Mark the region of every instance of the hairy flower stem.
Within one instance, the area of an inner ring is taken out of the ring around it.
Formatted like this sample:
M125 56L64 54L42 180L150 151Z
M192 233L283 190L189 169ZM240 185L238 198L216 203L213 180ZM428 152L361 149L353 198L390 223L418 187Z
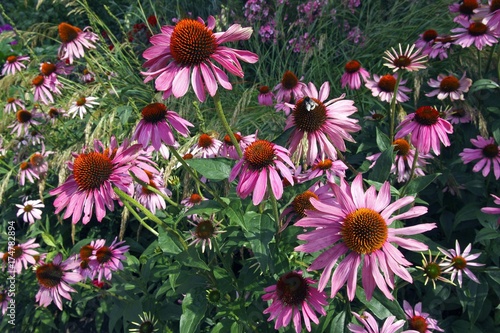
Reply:
M394 129L395 125L396 109L396 101L398 88L401 80L402 74L401 72L398 72L398 76L396 82L394 91L390 106L389 115L390 113L390 135L389 137L391 141L389 142L394 142Z
M243 154L243 153L239 144L228 122L227 121L225 116L223 110L220 98L218 92L213 96L216 111L218 116L221 121L233 144L238 154L239 158L242 158Z

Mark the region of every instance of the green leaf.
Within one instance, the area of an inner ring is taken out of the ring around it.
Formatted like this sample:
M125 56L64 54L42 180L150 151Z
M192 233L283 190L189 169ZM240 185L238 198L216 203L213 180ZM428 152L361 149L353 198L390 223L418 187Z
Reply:
M384 133L380 131L378 127L376 129L376 142L378 147L381 152L387 150L390 146L391 148L392 144L389 137Z
M374 166L370 175L370 179L379 182L383 182L388 180L392 165L394 160L393 155L393 145L384 150L381 154L377 160Z
M334 317L331 326L331 333L338 333L340 328L344 328L345 329L341 332L345 332L347 327L346 318L346 312L344 311L342 311Z
M189 166L208 179L214 181L219 181L228 179L233 165L234 161L226 158L200 158L198 159L190 159L186 160Z
M467 310L470 322L473 324L477 321L478 318L481 314L485 300L488 295L488 283L482 278L480 284L470 280L466 288L461 289L462 292L458 292L458 296L463 308Z
M185 266L187 266L197 268L208 271L210 271L210 267L201 259L199 254L198 249L193 246L189 246L187 250L182 252L175 257L176 260L180 262Z
M269 270L274 271L273 263L269 247L269 243L273 238L276 231L276 223L266 214L258 214L255 212L248 212L245 216L247 231L245 232L245 236L250 243L254 254L261 267L261 270L265 272Z
M439 173L435 173L437 174L433 174L415 178L411 180L408 184L406 188L406 194L417 194L421 191L423 190L430 184L440 175L442 174Z
M201 321L204 318L207 306L207 301L204 294L204 290L199 289L199 290L194 289L193 293L187 293L182 302L182 314L180 318L180 333L192 333L197 332Z
M476 203L469 203L471 204L467 204L458 211L455 216L454 224L454 228L459 224L464 221L473 220L477 219L477 215L480 210L481 207Z
M484 241L487 240L497 239L500 238L500 234L499 234L498 230L487 228L483 228L477 232L475 240L475 243L479 243Z
M203 213L209 215L218 212L222 209L222 207L218 202L211 200L205 200L190 208L185 214L187 216L195 214L199 214Z
M42 238L46 244L50 246L55 248L57 247L56 242L52 235L49 234L44 232L43 234L42 232Z
M364 290L361 286L357 286L356 291L356 296L376 317L380 319L384 319L389 316L393 315L399 318L404 318L404 312L399 303L394 301L390 300L378 290L374 290L372 299L369 302L366 298L366 295Z
M476 81L472 84L472 85L469 91L469 93L473 93L480 90L487 89L496 89L500 87L497 83L491 80L487 79L481 79Z
M182 245L179 245L177 239L170 236L170 234L162 228L158 228L159 232L158 240L158 244L161 249L165 254L172 255L178 254L182 252Z
M232 200L229 204L224 210L225 215L229 218L230 224L239 226L244 230L246 231L247 229L244 222L244 218L242 214L242 205L241 200L237 199L239 200Z

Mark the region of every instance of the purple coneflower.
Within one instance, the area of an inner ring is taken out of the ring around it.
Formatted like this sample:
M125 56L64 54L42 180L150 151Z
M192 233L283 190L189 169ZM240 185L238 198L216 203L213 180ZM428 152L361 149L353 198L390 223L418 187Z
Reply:
M45 206L42 202L41 200L26 200L22 205L18 204L15 206L19 208L19 209L17 213L17 216L23 215L23 221L26 223L34 224L35 220L40 220L41 218L42 212L43 211L38 208L44 208Z
M98 247L96 243L90 243L94 248L92 254L89 258L90 261L89 264L96 272L98 282L101 282L103 276L106 280L110 280L112 277L112 271L123 270L123 265L121 261L126 259L124 253L128 251L129 247L128 245L124 245L126 241L121 241L117 242L116 236L114 240L109 247L104 245Z
M173 133L172 128L186 138L190 132L188 128L193 126L191 123L179 116L176 112L168 110L166 106L162 103L153 103L144 107L141 112L142 118L140 122L137 125L133 135L133 140L137 140L145 148L149 146L151 142L156 151L160 150L161 144L162 142L169 146L176 146L177 142Z
M440 155L440 147L441 141L445 147L450 145L448 134L453 133L453 126L447 121L439 117L439 113L436 109L430 106L422 106L415 111L415 113L409 114L398 126L399 130L394 137L401 138L411 134L411 143L418 149L419 153L426 154L430 153L431 148L435 155Z
M356 60L352 60L346 63L344 68L344 72L341 78L341 87L343 88L347 85L349 89L356 90L360 89L362 81L366 82L370 75L368 71L362 67L360 63Z
M480 2L476 0L465 0L457 3L454 3L448 6L451 13L457 13L459 14L453 19L454 22L458 22L460 20L468 20L474 15L474 11L480 7Z
M139 203L145 207L155 215L157 209L166 209L166 204L165 199L160 195L152 191L145 186L138 183L136 183L135 197ZM150 179L148 185L164 194L166 196L172 194L169 190L165 188L163 180L158 173L154 174L146 170L146 173Z
M500 215L500 207L485 207L481 208L481 210L483 213L490 214L498 214ZM500 205L500 197L493 194L490 195L494 198L494 202L496 205ZM500 216L499 217L497 222L500 226Z
M75 101L73 102L68 111L68 115L72 115L72 119L73 117L74 119L77 113L82 120L84 116L87 112L87 108L91 109L96 105L100 105L97 101L98 97L84 97L82 96Z
M292 155L297 150L299 157L306 155L306 161L310 166L321 154L336 161L337 157L337 149L341 151L346 151L345 141L355 142L350 133L358 131L362 128L356 123L359 121L348 117L357 111L353 100L344 100L344 95L338 98L325 102L330 92L330 87L327 81L321 86L319 93L313 83L309 83L308 87L304 89L305 97L298 100L293 108L293 112L288 119L284 130L294 127L290 140L289 150ZM307 151L303 143L303 139L306 135L308 143Z
M391 167L390 172L396 175L399 183L408 181L411 173L415 157L415 149L410 146L409 142L402 138L398 138L393 142L394 150L396 153L395 160ZM425 160L433 157L426 154L419 154L413 171L415 176L424 176L425 174L422 168L429 163ZM375 165L378 158L380 157L381 153L377 153L367 157L367 159L373 163L369 166L371 168Z
M58 94L62 94L61 93L57 86L53 85L53 82L48 78L43 75L39 75L33 79L32 82L34 96L33 98L35 102L40 101L44 103L45 105L49 105L50 103L54 103L54 99L51 92Z
M20 186L24 186L26 182L26 177L31 183L35 183L35 179L40 179L40 177L36 168L28 161L24 161L20 163L18 177L17 176Z
M17 131L17 137L21 137L28 132L31 125L41 125L37 120L39 114L35 112L31 112L25 109L21 109L16 112L16 122L6 127L12 128L11 135Z
M230 137L226 134L222 142L222 145L219 152L219 156L233 159L238 160L239 156L235 147L232 142ZM256 134L253 134L245 136L241 136L241 132L236 132L238 133L233 133L242 151L243 151L252 143L256 140Z
M457 105L453 107L446 110L445 111L445 119L451 123L452 124L459 124L470 123L472 119L470 109L470 107L465 105Z
M221 233L226 232L219 229L221 222L214 223L213 218L208 218L195 217L196 223L189 221L188 222L195 227L194 230L191 230L191 234L187 240L192 240L188 245L196 245L201 244L202 248L202 252L204 252L207 244L210 250L212 250L212 238L214 238Z
M308 170L301 174L295 174L299 182L302 182L307 180L311 180L317 177L324 175L326 176L326 180L330 182L335 182L335 178L345 177L345 172L348 168L345 163L340 160L334 160L327 158L322 155L316 159Z
M453 281L445 277L444 278L444 274L449 274L449 272L446 272L440 267L443 266L444 258L438 263L438 258L440 254L438 252L434 258L430 250L428 250L429 259L421 252L422 258L422 266L416 266L417 269L423 271L423 275L425 278L424 286L425 284L426 286L430 279L432 282L434 290L436 287L436 281L440 281L454 285Z
M425 69L427 67L423 64L426 62L426 55L421 55L421 49L417 48L414 52L415 45L407 46L404 52L402 51L401 44L399 44L399 52L393 48L385 51L385 55L387 55L383 57L387 62L383 64L395 72L399 70L413 71L417 71L421 69Z
M114 211L114 201L118 199L112 187L116 187L132 196L131 190L132 178L129 171L133 172L138 178L145 182L150 180L144 170L150 171L154 169L143 155L142 145L138 144L130 146L126 140L119 147L115 137L112 137L110 147L106 149L100 140L94 140L94 150L86 150L79 154L74 153L75 160L67 164L72 173L63 184L49 193L57 196L54 202L56 215L66 207L64 218L72 217L72 223L76 224L80 219L85 225L89 222L94 212L100 223L106 214L106 209Z
M283 185L281 177L284 177L292 186L294 182L290 168L295 168L289 157L289 151L280 146L265 140L257 140L246 148L242 157L233 168L230 174L229 181L233 181L239 175L239 181L236 190L238 194L241 198L245 198L252 193L252 201L254 205L258 205L263 200L267 191L268 181L275 198L280 199L283 193ZM289 164L289 168L284 164Z
M429 29L420 34L419 37L415 43L416 47L422 50L422 54L427 55L429 55L432 49L432 47L436 39L439 35L437 31L433 29Z
M61 117L67 117L69 116L66 111L62 108L51 107L48 112L48 117L50 118L50 122L54 125L58 119L61 119Z
M7 312L10 301L12 299L9 295L8 297L8 292L3 286L1 287L0 288L0 307L3 317Z
M141 73L146 76L145 83L154 79L156 89L163 92L163 100L173 94L177 98L184 96L191 84L198 99L202 102L206 99L205 89L212 97L217 93L218 83L224 88L230 90L232 86L228 79L227 74L220 68L216 66L215 62L219 64L230 73L239 77L243 77L244 73L240 64L239 60L249 63L256 63L259 57L252 52L220 46L224 43L250 39L253 32L252 28L244 28L237 24L231 25L227 31L214 33L215 21L214 16L209 16L206 23L200 18L196 20L187 18L181 20L174 26L163 26L160 33L149 38L153 46L144 51L143 56L147 60L143 66L149 69Z
M422 251L427 249L427 245L412 239L399 237L402 235L414 235L436 228L435 223L422 223L414 226L401 228L388 228L396 220L404 220L420 216L428 212L426 207L414 206L405 212L391 216L397 211L413 203L415 198L411 196L404 197L391 204L390 182L384 182L378 194L374 186L364 192L362 175L358 173L351 186L342 178L341 185L331 184L338 205L328 205L313 198L309 199L316 210L308 210L307 216L297 222L295 226L316 229L304 234L299 235L298 238L307 242L295 248L296 251L311 253L324 250L311 264L308 270L324 269L319 282L319 290L323 292L329 280L331 281L331 296L332 298L347 281L347 294L349 301L354 299L356 289L358 269L362 261L362 286L369 301L377 285L388 299L395 299L388 288L394 289L394 274L411 283L412 278L406 267L412 265L392 243L411 251ZM344 259L336 266L337 260L345 255Z
M470 139L471 143L477 148L465 148L462 153L459 154L465 165L475 160L479 160L473 168L473 172L478 172L482 170L482 174L485 178L490 172L491 168L493 168L493 172L497 181L500 177L500 150L498 145L493 137L486 139L478 135L476 139Z
M62 43L58 50L58 57L62 60L68 60L71 65L73 62L73 58L82 58L84 55L84 49L91 49L95 48L94 43L98 40L98 36L90 30L87 26L83 31L77 27L76 27L64 22L58 25L59 36L62 42Z
M194 158L213 158L218 156L218 153L222 145L222 142L208 134L204 133L199 136L197 143L191 147L190 151Z
M275 329L277 330L283 327L287 327L293 319L294 328L296 333L302 332L302 322L301 317L303 318L307 331L311 332L311 321L319 325L319 320L315 312L317 312L325 317L326 313L324 307L327 303L325 294L312 286L316 281L303 276L302 271L292 271L281 276L276 284L265 288L266 294L261 297L265 301L272 301L271 305L262 313L266 314L270 314L268 321L275 320Z
M414 308L404 299L403 306L408 324L410 329L415 330L420 333L432 333L431 329L434 330L444 332L437 324L437 320L431 318L429 314L422 312L422 303L420 302L416 304Z
M18 274L20 274L23 268L27 270L28 263L32 265L36 263L34 256L39 255L39 253L32 249L39 248L40 245L37 243L35 243L35 238L27 240L24 244L19 244L12 247L10 252L6 253L13 258L15 262L14 263L14 271ZM9 270L12 264L9 261Z
M40 288L35 297L40 306L46 307L53 302L62 311L62 297L71 300L70 292L77 292L70 285L81 281L82 277L79 273L72 271L78 267L78 261L73 257L69 258L63 262L62 259L62 254L58 254L51 263L44 263L37 267L36 271L36 275Z
M275 107L277 111L284 111L286 116L288 116L291 109L286 103L293 103L295 102L304 96L304 90L307 86L294 73L288 70L284 74L280 83L272 89L276 92L275 96L277 104Z
M481 283L468 267L473 266L473 267L484 266L484 264L476 263L471 261L478 258L482 253L470 254L471 248L472 248L470 243L461 254L460 244L459 246L458 240L456 240L455 245L455 249L451 249L445 250L441 248L437 247L445 256L444 260L441 265L446 273L451 272L450 280L453 282L456 276L460 287L462 287L462 271L472 280L477 283Z
M452 29L451 32L458 34L451 36L456 38L455 44L461 45L464 48L470 47L473 43L477 49L481 51L484 46L491 46L494 44L498 43L499 34L496 30L496 26L492 26L488 23L483 20L482 22L470 21L466 19L461 19L456 21L463 27Z
M485 6L481 8L475 10L475 14L484 17L484 20L488 25L496 27L495 31L500 34L500 1L498 0L489 0L488 2L488 6Z
M273 101L274 95L273 93L268 86L260 86L259 89L258 102L260 105L267 106L272 106L274 102Z
M352 333L392 333L396 332L404 326L405 322L404 320L393 321L397 318L394 316L389 316L384 322L382 328L380 328L374 317L368 312L365 312L361 315L351 312L362 325L352 324L354 323L349 323L347 327ZM419 333L418 331L412 330L405 330L400 333Z
M25 108L25 104L24 103L21 99L12 97L10 97L8 98L4 108L4 112L7 113L15 112L19 109L23 109Z
M379 97L381 101L384 101L390 103L393 97L395 90L397 82L398 73L393 74L388 74L381 76L374 74L373 76L373 80L368 79L364 85L371 90L374 97ZM401 103L409 100L409 96L405 94L412 90L404 86L407 80L400 80L396 94L396 101Z
M6 61L2 69L1 75L13 75L17 72L19 72L23 69L27 66L20 61L28 61L30 60L29 56L19 56L11 55L6 58Z
M460 81L456 76L452 75L439 74L437 80L431 79L428 81L428 85L436 89L424 95L430 97L437 96L438 99L442 100L449 97L451 101L460 100L464 100L464 96L463 93L468 91L470 86L472 85L472 80L466 77L465 71Z

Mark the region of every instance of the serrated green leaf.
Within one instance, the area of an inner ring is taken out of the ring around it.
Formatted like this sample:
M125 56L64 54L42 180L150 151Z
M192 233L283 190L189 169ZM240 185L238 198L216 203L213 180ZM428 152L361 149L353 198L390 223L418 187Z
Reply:
M234 161L226 158L199 158L197 159L190 159L186 160L189 166L208 179L214 181L219 181L228 179L233 165Z
M184 298L182 302L182 314L180 320L180 333L192 333L197 332L199 326L201 321L205 315L207 305L207 301L204 295L202 290L196 290L192 293L187 293Z
M393 147L391 146L381 153L381 154L377 160L370 174L370 179L379 182L383 182L388 180L393 162L394 161L393 154Z

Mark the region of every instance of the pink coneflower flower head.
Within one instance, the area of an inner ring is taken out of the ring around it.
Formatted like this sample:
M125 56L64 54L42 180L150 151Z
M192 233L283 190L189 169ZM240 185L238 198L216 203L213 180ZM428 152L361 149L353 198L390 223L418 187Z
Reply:
M484 207L480 209L483 213L490 214L496 214L500 215L500 208L500 207ZM496 205L500 205L500 197L497 196L493 194L490 195L494 198L494 202ZM499 217L497 222L500 226L500 216Z
M416 331L420 333L432 333L431 329L434 330L444 332L437 324L437 320L431 318L429 314L422 312L422 303L420 302L416 304L414 308L404 299L403 306L404 310L407 321L409 328Z
M75 160L67 164L72 173L63 184L49 193L57 196L54 202L56 215L66 207L64 218L72 217L72 223L76 224L80 219L85 225L89 222L94 212L100 223L106 214L106 209L114 211L114 201L118 199L113 190L114 186L132 196L132 178L129 172L130 170L140 179L146 182L150 180L144 171L153 168L141 157L142 145L138 144L130 146L126 140L119 147L115 137L112 137L110 147L106 149L100 140L94 140L94 150L87 150L79 154L73 154Z
M273 88L273 91L276 91L276 99L278 103L283 102L292 103L296 101L304 96L304 89L307 87L305 83L301 82L297 76L291 71L287 70L283 75L281 82Z
M456 21L463 26L460 28L456 28L451 30L452 33L457 33L451 37L456 38L455 44L461 45L464 48L470 47L473 43L477 49L481 51L484 46L491 46L494 44L498 43L498 38L500 35L497 31L497 26L492 26L484 20L480 22L472 21L465 19L461 19Z
M79 251L79 266L76 271L82 276L82 280L85 281L88 277L91 281L95 276L97 271L93 268L98 265L94 264L92 267L90 264L91 260L90 258L93 254L94 250L99 248L105 245L105 241L106 240L102 239L92 241L91 244L89 244L82 246Z
M39 75L33 79L32 82L34 98L34 101L40 101L46 105L49 105L50 103L54 103L54 99L52 95L51 91L57 94L61 94L60 90L56 87L52 85L50 79L42 75Z
M273 101L274 95L273 93L268 86L260 86L259 89L258 102L260 105L267 106L272 106L274 102Z
M472 80L466 77L465 71L460 81L456 76L452 75L439 74L437 80L431 79L428 81L428 85L436 89L426 94L426 96L430 97L437 96L438 99L442 100L449 97L451 101L458 100L464 100L464 96L463 93L468 91L472 84Z
M58 50L58 57L62 60L68 60L71 65L74 58L83 58L85 49L91 49L95 48L94 43L98 40L98 36L90 30L87 26L83 31L77 27L71 25L64 22L58 25L59 36L62 42L62 43Z
M12 128L11 135L17 131L17 137L21 137L28 132L31 125L39 125L41 124L37 121L37 117L39 117L39 114L35 112L31 112L25 109L21 109L16 112L16 122L6 127Z
M415 45L408 45L403 53L402 49L401 44L399 44L399 52L393 48L385 51L385 56L383 57L387 62L383 64L391 69L395 72L399 70L413 71L417 71L426 68L425 64L427 55L421 55L421 49L417 48L414 52Z
M476 139L470 139L471 143L477 148L465 148L462 153L459 154L465 165L475 160L479 160L473 168L473 172L478 172L482 170L483 177L487 177L492 167L496 180L500 179L500 150L498 145L495 141L493 137L486 139L478 135Z
M449 4L449 8L450 12L454 13L458 13L458 14L454 19L453 21L456 22L463 19L468 20L474 15L474 11L480 7L480 2L476 0L464 0L450 5Z
M426 207L414 206L405 212L394 215L393 213L413 203L415 198L411 196L404 197L391 204L390 182L384 182L379 192L372 186L365 192L363 188L363 179L359 173L350 186L343 178L340 185L330 184L335 195L338 205L327 205L313 198L309 199L315 210L307 210L307 216L296 222L295 226L316 229L304 234L299 235L297 239L307 241L294 249L298 251L310 253L325 250L311 264L308 270L324 269L317 288L322 292L331 280L331 297L333 297L347 281L347 299L354 300L358 269L362 261L362 284L368 301L370 300L376 285L388 299L394 299L389 289L394 289L394 274L411 283L412 278L406 267L412 265L392 243L412 251L420 251L428 249L426 245L416 240L400 237L400 235L415 235L432 229L437 226L430 222L397 229L388 227L396 220L403 220L420 216L428 212ZM345 255L344 259L336 266L337 260Z
M8 255L14 259L14 267L13 271L14 271L18 274L20 274L23 268L26 269L28 268L28 263L34 265L36 262L33 256L39 255L39 252L35 251L34 249L40 246L38 243L35 243L36 238L32 238L27 241L23 244L19 244L12 247L10 252L7 252ZM9 260L9 269L11 264Z
M326 312L323 306L327 305L326 295L312 286L316 281L303 276L302 271L292 271L281 276L276 284L265 288L266 294L261 297L265 301L272 301L271 305L262 312L265 314L270 314L268 321L275 320L275 327L276 331L282 327L287 327L293 319L294 328L296 333L302 332L302 322L301 317L303 318L307 331L311 332L311 321L319 325L319 320L315 312L325 316Z
M442 142L444 146L448 146L451 144L447 135L453 133L453 127L449 122L441 118L438 111L434 107L428 106L422 106L415 111L415 113L409 114L398 126L399 130L394 137L401 138L411 134L411 142L418 150L421 154L428 154L432 150L436 155L440 155L440 145Z
M458 240L456 240L455 249L444 250L444 249L437 247L445 256L445 258L441 266L444 267L444 272L451 272L450 280L453 281L457 275L458 284L462 288L462 271L472 280L477 283L481 283L468 267L473 266L484 266L484 264L477 263L471 262L478 258L482 253L470 254L471 248L472 248L470 243L462 253L460 247Z
M57 75L60 71L57 65L49 62L45 62L40 65L40 71L43 77L47 80L48 80L51 90L55 91L59 91L58 87L62 87L62 83L58 80Z
M111 280L112 276L112 272L119 270L123 270L123 265L121 261L126 259L124 253L128 251L129 247L128 245L124 245L125 241L117 241L116 237L109 247L104 245L100 246L96 246L96 244L90 243L94 247L93 254L89 258L90 261L89 264L96 272L97 278L100 283L103 277L107 280Z
M412 170L415 157L415 150L408 141L400 137L393 142L394 150L396 153L395 160L391 167L391 173L396 175L399 183L408 181ZM426 154L419 154L413 171L414 176L424 176L425 174L422 168L428 163L425 159L433 157ZM380 157L381 153L377 153L367 157L368 160L372 162L370 168L374 167L378 158Z
M484 20L488 25L496 27L496 33L500 33L500 0L489 0L488 5L481 8L475 10L475 16L484 17Z
M252 28L244 28L237 24L231 25L227 31L214 33L215 21L214 16L209 16L206 23L200 18L196 20L187 18L181 20L174 26L162 26L161 33L151 37L150 42L154 45L143 52L143 57L148 60L142 65L149 70L141 73L146 76L145 82L155 79L156 90L163 91L163 99L167 98L172 94L177 98L184 96L189 88L190 82L197 97L202 103L206 97L205 90L213 97L217 91L218 83L225 89L231 90L232 86L225 72L214 63L219 64L230 73L239 77L243 77L244 73L240 64L239 60L249 63L256 63L259 57L252 52L221 46L222 43L239 41L249 39L253 32Z
M212 238L214 238L221 233L226 232L219 229L221 222L214 223L213 218L207 218L195 217L196 223L189 221L188 222L195 227L194 230L191 230L191 234L188 240L192 240L189 244L189 246L193 245L196 246L201 244L202 249L203 254L207 245L210 250L212 250Z
M39 220L41 219L42 211L40 208L44 208L45 206L42 202L41 200L26 200L22 205L18 204L15 206L19 208L19 209L17 213L17 216L23 215L23 221L26 223L34 224L35 220Z
M293 177L289 168L295 168L289 157L289 151L285 148L265 140L257 140L245 149L243 157L236 164L233 168L230 174L229 181L233 181L239 175L239 181L236 190L238 195L242 198L245 198L252 193L252 201L254 205L258 205L263 200L267 190L268 180L275 198L280 199L283 193L283 185L281 177L284 177L292 186L294 183ZM288 168L285 164L288 164Z
M0 308L3 316L5 315L8 309L9 304L12 298L10 297L8 292L6 288L5 290L3 287L3 285L0 290Z
M73 102L68 111L68 115L72 115L72 119L73 117L74 119L77 114L82 120L87 111L87 109L92 109L95 105L99 105L99 102L97 102L98 97L88 97L82 96L75 101Z
M382 328L379 328L379 325L373 316L369 312L365 312L361 315L353 312L352 313L356 318L361 325L349 323L347 327L352 333L392 333L396 332L404 326L405 322L404 320L395 321L396 317L394 316L389 316L384 322ZM419 333L418 331L412 330L405 330L400 333Z
M365 84L366 87L371 90L374 97L379 97L381 101L384 101L390 103L394 95L395 89L396 87L398 74L396 73L394 74L388 74L381 76L374 74L373 76L373 80L368 79ZM396 92L396 101L401 103L409 100L409 96L405 94L412 90L404 86L407 80L401 80L399 83L398 88Z
M160 195L154 192L145 186L140 184L136 184L135 197L139 203L145 207L155 215L157 209L166 209L166 204L165 199ZM159 174L153 174L148 171L146 171L150 180L149 181L148 185L153 188L159 191L165 195L171 195L171 192L165 188L163 180Z
M347 62L344 68L344 72L341 78L341 86L343 89L346 85L350 90L356 90L360 89L362 81L366 82L370 75L368 71L362 67L360 63L356 60L351 60Z
M61 253L59 254L49 263L44 263L37 267L36 271L36 275L40 288L35 297L40 306L46 307L53 302L62 311L62 297L71 300L70 292L77 292L70 285L81 281L82 277L79 273L72 271L78 267L78 261L73 257L69 258L63 262Z
M416 266L417 269L423 271L423 275L425 278L424 286L425 284L426 286L430 279L432 282L434 290L436 287L436 281L440 281L454 285L453 281L445 277L444 274L449 274L449 272L445 272L442 268L444 260L445 259L441 259L438 263L438 260L440 253L436 254L434 258L430 250L428 250L429 259L421 252L422 258L422 266Z
M150 142L156 151L160 150L161 144L162 142L169 146L176 146L177 144L172 128L176 130L180 134L185 137L190 133L188 127L194 126L191 123L179 116L176 112L168 110L164 103L153 103L144 107L141 112L142 118L136 127L132 139L138 141L145 148L149 146Z
M181 204L185 206L186 208L190 208L201 203L203 201L208 199L202 197L198 194L197 193L193 193L188 197L182 200L181 199Z
M312 165L317 157L323 154L327 157L333 160L337 159L337 149L344 152L346 149L345 141L355 142L350 133L359 131L362 128L356 123L359 121L348 117L357 111L353 100L344 100L344 95L326 102L330 91L329 83L325 82L321 87L319 93L314 85L311 82L305 90L306 96L298 100L293 108L293 112L286 122L285 130L292 127L295 127L290 137L290 142L289 149L291 154L297 151L299 158L306 154L306 160L307 164ZM307 136L307 149L305 146L303 138Z
M317 183L311 187L307 190L295 196L291 203L288 207L284 209L280 217L280 218L286 221L280 229L280 232L284 230L290 223L294 224L293 223L307 216L307 210L315 210L314 206L310 203L310 198L313 198L322 202L334 205L337 203L332 200L333 196L333 193L330 189L329 185L321 185Z
M421 53L428 56L432 49L432 47L436 39L439 35L437 31L433 29L428 29L421 34L419 35L419 39L415 42L415 46L423 51Z
M233 159L238 160L239 158L237 151L234 145L229 136L226 134L223 139L221 148L220 149L219 154L221 157L225 157ZM238 133L233 133L242 151L243 151L252 143L256 140L256 134L252 134L247 136L242 136L240 132L236 132Z
M25 105L23 101L20 99L12 97L8 97L4 108L4 112L7 113L15 112L19 109L25 109Z
M459 124L470 123L472 119L470 109L471 108L464 105L457 105L445 111L445 119L451 123L452 124Z
M24 161L20 163L20 164L18 176L19 185L24 186L26 182L26 177L31 183L35 183L35 179L41 179L38 173L36 168L28 161Z
M345 172L348 168L345 163L340 160L335 161L329 158L322 157L318 157L311 166L311 167L302 174L296 175L297 179L301 182L308 180L311 180L317 177L324 175L326 176L326 180L330 182L335 182L335 178L345 177Z
M61 117L67 117L69 116L66 111L62 108L51 107L48 111L48 118L50 118L51 123L54 124L55 124L58 119L61 119Z
M19 56L11 55L6 58L6 61L2 69L1 75L13 75L17 72L19 72L27 66L21 62L24 61L28 61L30 60L29 56Z
M197 142L190 150L194 158L213 158L217 156L220 149L222 145L222 142L209 134L203 133L199 137Z

